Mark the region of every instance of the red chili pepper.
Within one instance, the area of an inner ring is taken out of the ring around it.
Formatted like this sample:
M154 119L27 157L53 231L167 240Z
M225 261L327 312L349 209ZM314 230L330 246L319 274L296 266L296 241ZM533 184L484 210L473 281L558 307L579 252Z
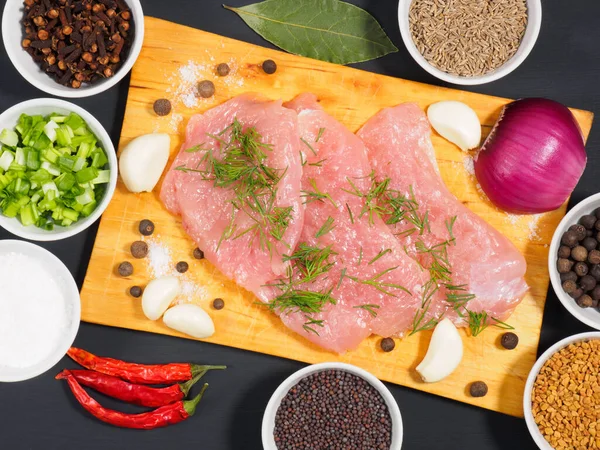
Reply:
M77 381L73 375L67 372L64 376L77 401L91 414L100 420L113 425L126 428L143 429L152 429L162 427L181 422L194 414L197 406L209 384L204 384L202 390L194 399L185 401L178 401L174 403L160 407L152 411L139 414L128 414L105 408L92 398L87 393Z
M85 368L123 379L138 384L164 384L188 381L200 373L214 369L225 369L225 366L217 366L201 365L186 363L175 363L159 365L146 365L126 362L110 358L100 357L94 355L84 350L73 347L71 347L67 353L73 360Z
M205 372L196 375L193 379L181 384L176 384L162 388L157 388L141 385L133 384L116 377L88 370L65 370L54 377L57 379L65 379L68 375L72 375L79 383L111 397L131 403L147 407L157 407L170 404L185 398L194 384L203 376Z

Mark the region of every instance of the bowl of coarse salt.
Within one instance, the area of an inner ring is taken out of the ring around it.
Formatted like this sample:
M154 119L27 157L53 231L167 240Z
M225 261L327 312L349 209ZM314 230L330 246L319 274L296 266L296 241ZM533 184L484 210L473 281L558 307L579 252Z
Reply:
M80 322L80 298L77 286L71 274L64 264L54 255L41 247L27 242L14 240L0 240L0 341L0 382L12 382L30 379L47 371L60 361L74 341Z

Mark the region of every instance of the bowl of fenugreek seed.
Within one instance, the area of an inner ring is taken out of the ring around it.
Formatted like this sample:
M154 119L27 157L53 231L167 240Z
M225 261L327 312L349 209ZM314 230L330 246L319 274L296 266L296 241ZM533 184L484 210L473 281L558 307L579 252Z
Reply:
M588 332L566 338L558 342L541 355L533 367L526 382L524 397L524 412L527 425L533 439L541 450L564 450L600 448L600 332Z
M40 90L56 96L74 98L91 96L105 91L119 82L131 69L141 50L144 33L144 18L140 0L8 0L5 5L2 20L2 38L8 55L15 68L27 81Z
M463 85L475 85L487 83L502 78L517 68L527 57L533 48L540 32L542 11L541 0L499 0L495 1L483 0L400 0L398 13L400 30L406 48L418 64L430 74L446 82Z

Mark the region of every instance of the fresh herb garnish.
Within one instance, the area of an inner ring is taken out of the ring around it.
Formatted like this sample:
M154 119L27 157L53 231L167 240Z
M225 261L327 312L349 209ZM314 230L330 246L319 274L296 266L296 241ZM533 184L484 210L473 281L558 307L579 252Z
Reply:
M324 128L319 128L317 136L315 140L315 144L316 142L317 144L323 135L326 129Z
M319 334L315 328L313 328L313 326L324 327L323 320L317 320L308 316L304 316L307 320L308 321L303 324L303 329L307 332L311 332L319 336Z
M316 232L315 237L315 238L319 238L328 233L335 227L333 218L329 216L320 229Z
M332 257L338 255L332 250L331 245L326 247L310 246L305 243L300 243L295 252L291 255L283 255L283 262L289 261L294 263L294 267L299 275L299 280L288 283L294 285L301 283L308 283L313 281L320 276L328 272L333 267L334 263Z
M428 321L424 322L425 317L428 311L432 301L433 295L437 292L439 288L435 282L430 279L425 285L423 290L420 307L417 311L413 320L412 329L410 335L412 335L418 332L428 330L434 328L439 322L440 318L434 317L430 318Z
M328 193L320 191L317 187L315 179L310 179L309 183L313 190L303 190L301 196L305 199L304 202L306 204L316 201L324 202L326 200L330 201L334 207L338 207L333 199Z
M302 313L313 314L321 312L324 306L328 304L336 305L336 299L331 296L331 290L320 292L298 289L292 289L284 292L273 300L269 305L269 309L279 311L285 313L304 312Z
M390 253L393 251L389 248L381 251L372 259L368 262L368 265L371 265L383 256L388 253Z
M317 153L312 146L312 145L307 142L304 138L300 138L300 139L311 151L316 157Z
M377 311L375 311L375 309L379 309L381 305L371 304L364 304L362 305L358 305L353 307L356 309L363 309L367 311L372 317L377 317Z
M313 163L308 163L309 166L318 167L322 167L322 163L326 161L328 159L326 158L323 159Z
M345 205L348 212L351 223L354 224L354 218L351 210L347 202Z
M401 285L387 282L381 281L381 278L385 275L397 269L398 265L384 270L378 273L367 279L360 279L357 277L347 275L347 279L348 278L358 283L370 286L385 294L394 297L398 297L388 289L394 289L401 290L405 292L410 295L413 295L408 289Z

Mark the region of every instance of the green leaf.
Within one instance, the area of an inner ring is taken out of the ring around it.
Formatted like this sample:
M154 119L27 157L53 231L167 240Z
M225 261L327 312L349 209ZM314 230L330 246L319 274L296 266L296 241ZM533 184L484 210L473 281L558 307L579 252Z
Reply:
M345 64L360 62L380 57L398 50L387 36L375 18L359 7L337 0L267 0L262 2L236 8L224 5L224 7L238 14L254 31L273 44L291 53L334 63Z

